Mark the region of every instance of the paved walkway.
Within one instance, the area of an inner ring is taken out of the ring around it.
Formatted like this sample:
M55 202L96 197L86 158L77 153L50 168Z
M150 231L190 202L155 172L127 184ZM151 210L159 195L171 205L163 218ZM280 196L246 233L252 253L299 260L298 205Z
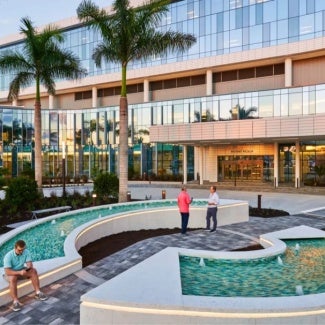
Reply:
M97 262L69 276L43 288L44 292L50 297L46 302L35 301L32 295L25 296L21 300L24 304L24 308L19 312L12 312L9 305L0 307L0 324L79 324L79 314L80 296L103 282L108 280L168 246L210 250L231 250L245 247L255 244L258 238L262 234L301 225L305 225L325 230L325 219L324 196L304 195L283 195L283 193L262 193L262 207L284 208L288 211L295 211L295 215L266 219L251 216L249 222L221 227L217 229L217 233L209 233L202 230L191 231L187 237L177 234L153 238L142 241ZM247 199L253 202L259 193L236 192L230 191L219 191L221 198ZM161 188L135 187L131 189L133 198L136 198L135 193L142 199L147 195L157 196L161 195ZM206 197L207 190L189 189L194 197ZM178 192L179 188L167 188L167 198L174 198ZM306 213L301 212L317 208L314 212Z

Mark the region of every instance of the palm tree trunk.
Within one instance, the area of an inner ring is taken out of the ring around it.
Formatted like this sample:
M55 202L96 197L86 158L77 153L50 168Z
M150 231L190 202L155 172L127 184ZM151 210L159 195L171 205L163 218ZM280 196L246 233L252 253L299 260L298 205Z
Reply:
M35 154L35 179L37 183L38 188L42 190L42 143L41 122L41 104L39 100L35 100L34 111L34 125L35 131L34 129L34 134L35 148L34 146Z
M121 96L120 101L120 121L119 154L119 202L127 202L128 178L128 104L126 96Z

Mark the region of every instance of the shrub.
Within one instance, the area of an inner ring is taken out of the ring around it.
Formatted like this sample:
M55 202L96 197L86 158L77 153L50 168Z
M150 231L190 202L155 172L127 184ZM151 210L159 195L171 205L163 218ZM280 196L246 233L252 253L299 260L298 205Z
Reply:
M8 212L10 216L17 213L23 213L32 210L39 202L41 196L38 190L36 181L27 177L18 177L16 178L12 178L9 183L8 187L5 194L5 202L10 208Z
M119 185L119 181L116 175L111 173L101 173L95 178L94 183L94 193L100 198L110 198L114 199L118 198Z

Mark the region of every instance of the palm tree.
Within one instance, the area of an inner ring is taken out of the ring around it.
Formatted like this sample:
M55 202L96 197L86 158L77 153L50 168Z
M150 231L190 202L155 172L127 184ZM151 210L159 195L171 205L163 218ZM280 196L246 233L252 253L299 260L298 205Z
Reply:
M195 122L208 122L215 121L214 115L213 115L209 109L207 109L205 114L202 114L202 117L200 111L194 111Z
M241 107L238 103L234 108L230 110L231 115L232 113L232 118L235 119L246 119L255 118L251 116L252 113L257 111L257 107L254 107L254 106L247 109L244 108L246 107Z
M41 84L47 89L48 94L55 95L55 78L78 79L85 75L86 71L82 69L78 58L71 52L60 48L58 45L64 41L62 33L54 26L48 25L42 32L38 32L29 18L21 18L22 26L19 31L25 36L25 41L23 45L22 51L10 51L3 53L0 57L0 70L4 73L15 73L9 87L8 100L12 100L17 99L21 88L35 84L36 89L34 109L34 123L35 131L34 135L35 141L35 179L40 189L42 186L42 158L41 153L42 149L41 132L41 103L40 88Z
M168 13L168 5L172 2L169 0L151 0L142 6L135 8L131 7L128 0L115 0L112 5L112 14L110 15L103 9L101 9L89 0L84 0L77 9L78 18L87 25L101 32L102 40L94 50L93 57L96 65L100 67L103 60L117 63L121 65L121 74L120 121L119 158L119 201L124 203L127 199L128 163L128 118L127 85L127 66L131 61L150 58L154 55L166 54L170 51L176 51L183 52L188 49L196 42L196 38L192 35L171 31L160 32L157 28L162 19Z

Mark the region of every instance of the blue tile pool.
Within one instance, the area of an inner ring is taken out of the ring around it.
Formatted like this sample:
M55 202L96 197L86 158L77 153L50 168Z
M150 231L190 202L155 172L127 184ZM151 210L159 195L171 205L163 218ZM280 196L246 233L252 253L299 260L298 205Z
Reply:
M204 259L198 257L180 256L180 268L181 272L182 294L187 295L225 297L275 297L316 294L325 292L325 239L300 239L298 240L284 240L287 246L285 253L280 256L270 257L248 260Z
M64 256L64 242L67 235L73 230L81 225L100 217L104 217L126 212L132 211L168 207L175 207L177 201L173 200L161 200L157 201L144 201L122 204L115 204L99 207L95 207L92 209L86 209L73 211L65 214L60 214L60 217L55 218L55 221L49 220L31 227L21 232L2 244L0 248L0 267L3 267L3 258L6 253L14 247L14 243L19 239L25 240L29 250L30 250L34 261L50 259ZM206 200L195 200L191 205L199 207L206 205Z

